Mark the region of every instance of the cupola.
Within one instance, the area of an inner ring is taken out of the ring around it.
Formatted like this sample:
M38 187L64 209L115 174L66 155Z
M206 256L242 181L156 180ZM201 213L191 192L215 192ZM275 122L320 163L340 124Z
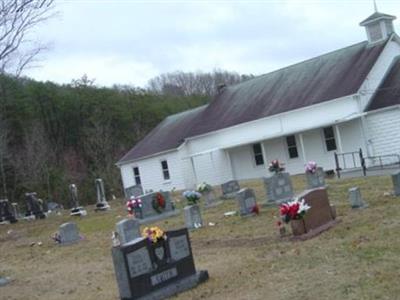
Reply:
M361 22L360 25L365 27L369 43L376 43L384 40L394 32L393 21L396 17L395 16L382 13L378 12L377 8L375 3L375 12L370 16Z

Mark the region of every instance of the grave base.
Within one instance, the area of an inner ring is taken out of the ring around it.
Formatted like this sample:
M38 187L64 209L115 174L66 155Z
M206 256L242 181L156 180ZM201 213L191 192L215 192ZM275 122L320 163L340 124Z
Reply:
M139 219L139 224L146 224L154 222L167 218L175 216L179 214L180 212L180 210L176 209L171 211L161 213L161 214L148 217L147 218Z
M294 241L299 241L297 240L303 241L312 238L329 229L335 225L341 222L341 220L333 220L329 222L324 224L319 227L312 230L310 230L306 233L301 235L291 237L291 240Z
M215 202L207 204L207 202L204 206L205 210L206 209L215 207L223 203L223 201L215 201Z
M139 300L158 300L165 299L177 294L193 288L209 279L208 271L200 271L195 274L177 281L163 288L157 290L144 296L136 299ZM130 298L121 298L121 300L130 300Z
M73 216L85 216L87 215L87 211L82 207L78 207L78 208L71 209L71 211L70 215Z
M110 205L107 203L98 203L97 205L96 203L95 212L100 211L105 211L110 210Z
M266 201L261 203L260 206L263 207L279 206L280 204L285 203L291 201L293 201L294 197L289 197L291 198L287 198L274 201L266 200Z

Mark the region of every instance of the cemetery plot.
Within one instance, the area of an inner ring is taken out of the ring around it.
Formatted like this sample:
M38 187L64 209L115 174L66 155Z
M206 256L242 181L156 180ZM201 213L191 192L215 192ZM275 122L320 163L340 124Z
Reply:
M203 282L208 279L208 271L202 271L196 272L189 237L187 229L181 229L167 232L167 238L154 243L145 238L138 238L128 243L112 249L113 261L120 295L121 299L163 299L193 287Z

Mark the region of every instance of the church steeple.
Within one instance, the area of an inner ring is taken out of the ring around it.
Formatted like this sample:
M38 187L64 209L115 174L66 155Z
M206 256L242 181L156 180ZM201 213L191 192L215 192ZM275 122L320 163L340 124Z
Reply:
M374 0L374 6L375 12L370 16L366 19L361 22L360 25L365 27L369 43L375 43L384 40L394 32L393 21L396 17L395 16L382 13L378 12L377 6Z

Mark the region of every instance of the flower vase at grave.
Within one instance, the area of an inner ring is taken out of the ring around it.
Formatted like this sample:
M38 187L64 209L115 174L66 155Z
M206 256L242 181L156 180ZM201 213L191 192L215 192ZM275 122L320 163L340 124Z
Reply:
M135 218L142 219L143 219L143 215L142 208L140 207L135 207L134 210L134 214Z
M295 220L291 220L290 223L292 230L293 235L296 236L301 235L306 233L306 231L305 224L303 219L293 219Z

